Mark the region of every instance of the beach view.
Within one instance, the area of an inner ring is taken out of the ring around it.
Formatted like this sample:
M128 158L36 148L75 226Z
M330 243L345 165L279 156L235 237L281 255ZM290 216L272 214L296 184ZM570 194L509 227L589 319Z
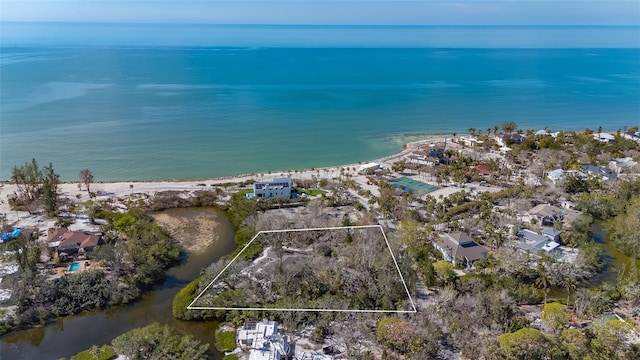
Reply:
M0 358L5 359L408 359L632 359L640 357L640 211L640 7L628 1L522 2L388 2L351 1L320 3L302 1L226 2L23 2L2 0L0 21Z

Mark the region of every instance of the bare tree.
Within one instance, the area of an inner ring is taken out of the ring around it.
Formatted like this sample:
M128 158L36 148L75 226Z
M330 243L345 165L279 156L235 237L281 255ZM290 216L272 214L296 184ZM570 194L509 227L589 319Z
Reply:
M85 186L88 193L90 193L90 184L94 181L94 177L91 171L87 168L86 169L82 169L79 174L79 176L82 182Z

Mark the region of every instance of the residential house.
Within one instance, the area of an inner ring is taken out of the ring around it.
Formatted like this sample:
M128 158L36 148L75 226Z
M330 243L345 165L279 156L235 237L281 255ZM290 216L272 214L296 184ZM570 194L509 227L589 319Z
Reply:
M558 220L562 220L563 214L563 210L554 206L547 204L539 204L528 211L521 219L530 223L533 223L545 226L553 226Z
M619 174L639 164L630 157L626 157L624 158L619 158L613 161L609 162L609 167L613 170L618 174Z
M79 253L81 254L93 251L94 247L103 243L103 234L99 232L81 231L70 231L66 228L56 228L54 229L49 229L47 239L50 247L56 248L59 254L64 253L68 255L71 255Z
M482 145L484 142L476 137L472 135L468 135L470 136L460 136L458 141L462 141L465 146L469 146L470 147L478 145Z
M279 333L277 322L265 319L260 322L247 322L237 330L237 343L240 347L249 349L249 360L279 360L286 359L290 351L288 337Z
M560 230L558 230L551 227L544 227L541 232L541 236L542 235L553 241L558 242L560 241L560 234L563 232Z
M615 141L615 137L612 135L608 133L604 133L600 132L598 133L594 133L593 136L594 139L604 143L608 143L613 142Z
M612 181L617 179L616 173L611 170L596 165L588 164L586 165L582 165L582 171L588 175L592 175L604 180L612 180Z
M276 178L270 181L257 181L253 184L255 197L262 199L279 198L283 198L287 199L291 197L291 192L292 182L290 178Z
M443 254L443 258L451 263L455 263L456 259L464 258L468 266L471 267L473 262L486 257L488 250L473 240L468 234L460 232L451 233L441 234L434 242L434 246Z
M552 183L557 184L562 182L566 176L577 176L585 180L588 176L587 174L581 171L575 170L571 170L555 169L547 172L547 178L551 180Z
M492 173L490 169L487 165L478 165L474 168L478 171L479 175L486 176L490 176Z
M380 164L373 162L369 163L367 163L360 166L357 172L363 174L367 173L374 172L383 168Z
M439 160L438 158L428 156L420 155L409 155L408 157L408 161L409 163L413 163L421 165L433 166L437 164L438 164Z
M513 133L509 134L502 134L494 136L494 139L499 147L506 147L513 144L520 145L526 138L525 136L516 132Z
M540 251L543 251L547 253L552 253L560 251L560 244L557 242L548 238L547 236L541 235L529 230L522 230L518 232L519 240L515 242L517 247L526 251L532 252L536 253Z
M640 142L640 132L629 131L622 133L622 137L628 140L637 141L635 142Z

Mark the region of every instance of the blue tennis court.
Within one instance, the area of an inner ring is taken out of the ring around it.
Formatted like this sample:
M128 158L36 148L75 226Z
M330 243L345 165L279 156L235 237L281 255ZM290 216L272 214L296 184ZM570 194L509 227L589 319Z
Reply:
M399 178L395 179L390 182L394 187L400 188L405 191L410 190L415 193L419 193L424 194L432 192L440 188L439 187L408 178L404 177Z

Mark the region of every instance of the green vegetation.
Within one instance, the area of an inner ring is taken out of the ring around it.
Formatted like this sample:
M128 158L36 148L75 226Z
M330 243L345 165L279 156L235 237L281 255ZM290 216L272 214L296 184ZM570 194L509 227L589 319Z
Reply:
M109 360L113 358L117 355L114 351L110 346L103 346L99 347L94 345L89 349L81 352L73 356L72 356L70 360Z
M179 291L174 298L172 304L172 309L173 317L184 320L191 320L199 318L198 311L190 310L186 309L189 305L195 298L198 294L198 287L199 281L196 279L188 284L188 285Z
M167 269L180 259L180 248L166 231L152 221L151 217L137 209L132 209L125 214L101 212L101 216L110 219L111 223L103 227L107 243L97 247L90 257L113 270L106 273L102 270L94 269L73 273L57 278L49 279L47 275L37 270L36 266L40 259L40 247L23 236L4 245L5 249L14 252L15 259L19 266L19 272L6 277L14 294L12 300L19 308L13 321L17 327L45 323L52 318L79 313L84 310L101 309L114 305L132 301L164 278Z
M207 344L202 345L200 341L189 335L185 335L181 333L176 329L167 325L162 325L155 323L144 327L132 330L124 334L117 337L112 341L112 345L118 354L123 354L132 360L145 359L172 359L183 360L206 359L205 353L207 352L209 345Z
M41 169L34 158L31 162L27 162L21 166L14 166L12 172L11 181L16 183L18 190L15 194L9 197L9 202L12 208L18 210L24 210L32 213L42 206L50 217L57 215L58 209L58 193L59 177L55 172L51 163L47 166Z
M215 340L215 345L218 350L222 352L228 352L233 350L236 346L235 331L222 331L216 333Z
M608 224L609 238L617 248L627 255L634 258L640 258L640 195L635 195L626 202L624 210L614 217Z

